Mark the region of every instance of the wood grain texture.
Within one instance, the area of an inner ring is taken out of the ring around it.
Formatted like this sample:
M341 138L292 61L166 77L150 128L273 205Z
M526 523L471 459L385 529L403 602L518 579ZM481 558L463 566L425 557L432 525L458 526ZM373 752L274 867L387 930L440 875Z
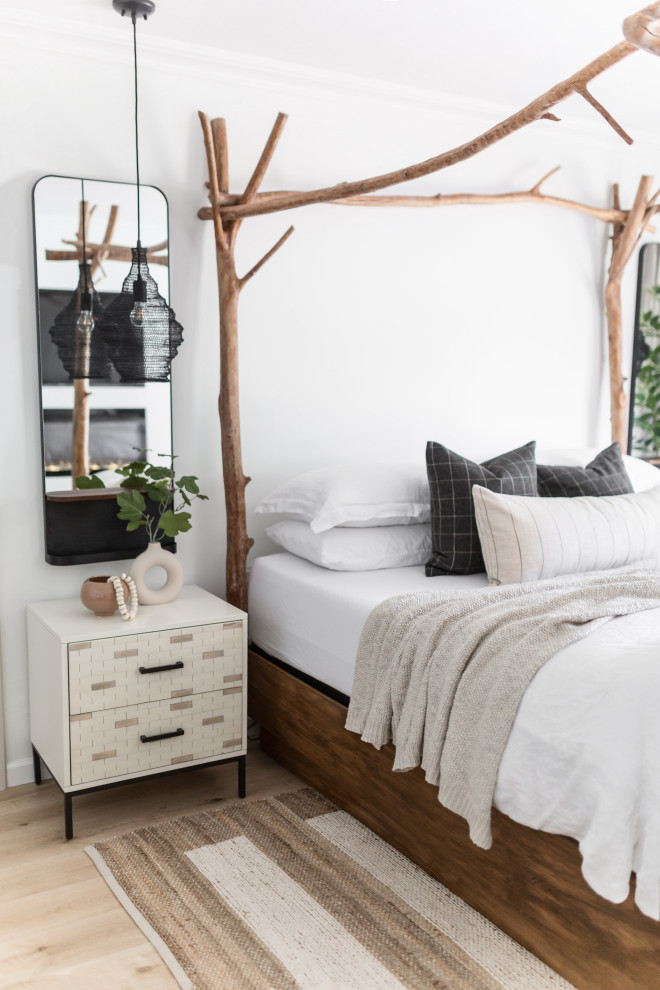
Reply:
M114 791L102 792L76 799L76 838L66 843L62 833L62 796L52 780L37 787L31 783L0 792L0 830L2 834L2 856L0 860L0 989L11 990L176 990L177 984L153 948L117 901L83 850L84 846L154 822L206 810L237 800L235 764L153 781L143 781ZM248 800L274 795L303 785L254 747L248 757Z
M581 878L579 846L571 839L529 829L493 810L493 849L484 852L469 841L467 823L438 804L436 789L427 784L421 771L392 773L393 747L378 751L344 729L346 708L250 650L248 713L262 725L262 747L275 759L367 825L581 990L645 990L658 986L660 969L660 927L637 910L630 896L624 905L614 905L597 896Z

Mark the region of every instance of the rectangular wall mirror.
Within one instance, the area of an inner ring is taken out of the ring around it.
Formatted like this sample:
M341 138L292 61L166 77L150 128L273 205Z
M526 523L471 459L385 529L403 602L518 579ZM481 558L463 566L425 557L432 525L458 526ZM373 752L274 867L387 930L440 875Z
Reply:
M628 446L629 452L659 465L660 461L660 243L650 243L643 246L639 253L636 310L630 390L629 427Z
M78 474L97 475L110 489L121 481L115 470L139 458L139 450L148 449L152 460L172 453L171 386L169 382L123 383L111 362L99 377L73 379L66 341L56 331L55 318L80 297L81 283L91 276L99 304L104 307L119 293L131 265L131 251L137 240L136 188L133 184L46 175L33 188L34 240L42 422L42 454L46 561L53 564L76 564L134 557L147 545L144 530L129 534L118 519L114 492L102 490L76 491L75 478ZM168 203L163 193L155 187L140 185L142 245L147 248L150 271L164 299L169 302L168 231ZM88 265L86 275L81 275L83 215Z

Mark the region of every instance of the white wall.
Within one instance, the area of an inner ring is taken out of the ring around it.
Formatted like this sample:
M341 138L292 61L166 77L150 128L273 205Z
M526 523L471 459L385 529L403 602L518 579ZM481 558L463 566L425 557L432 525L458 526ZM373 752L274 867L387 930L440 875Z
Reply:
M332 461L365 457L423 457L426 439L436 439L473 456L490 456L534 438L546 448L608 441L607 408L602 402L603 338L601 291L608 230L595 220L570 212L535 206L467 207L436 210L373 210L320 206L245 222L240 234L239 261L247 269L293 221L297 233L244 291L241 307L241 390L245 471L254 479L248 490L249 507L285 476ZM182 469L197 474L211 501L195 508L193 531L179 541L187 581L223 593L224 523L217 410L218 366L217 302L212 228L195 218L204 201L204 160L197 108L228 118L232 188L238 191L247 180L278 109L292 115L266 182L269 188L302 188L360 177L418 161L464 140L513 109L401 93L397 99L377 86L306 86L301 76L215 61L192 49L143 43L142 76L142 179L163 189L170 201L172 303L185 329L184 344L174 366L174 438ZM0 110L1 133L10 138L0 162L0 318L3 326L2 401L4 483L0 497L0 627L10 784L30 777L25 626L25 602L76 595L85 576L99 572L99 566L56 568L44 563L30 188L45 173L132 180L130 39L113 28L105 39L50 34L35 22L29 30L10 18L2 29L1 82L9 89ZM641 171L660 172L657 143L628 149L598 120L590 127L541 123L468 162L417 186L424 191L499 191L529 187L555 163L564 166L549 188L557 194L606 205L613 179L621 182L624 202L630 203ZM626 329L631 336L635 266L631 264L625 290ZM249 525L260 552L272 549L252 516Z

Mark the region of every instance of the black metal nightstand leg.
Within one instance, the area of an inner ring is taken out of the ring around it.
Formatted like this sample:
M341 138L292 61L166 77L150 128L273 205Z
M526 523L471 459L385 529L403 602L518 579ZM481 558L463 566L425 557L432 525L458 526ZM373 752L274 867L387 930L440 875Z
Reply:
M32 747L34 774L35 784L39 786L42 782L41 765L41 760L39 754L33 745Z
M65 836L67 840L71 840L73 836L72 807L72 794L68 793L64 793L64 800L65 824Z
M238 758L238 794L239 798L244 798L246 795L246 756L242 756Z

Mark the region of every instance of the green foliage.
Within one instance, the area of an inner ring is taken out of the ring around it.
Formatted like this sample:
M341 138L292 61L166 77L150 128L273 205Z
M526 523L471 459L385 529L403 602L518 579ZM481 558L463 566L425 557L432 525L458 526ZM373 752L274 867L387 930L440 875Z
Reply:
M174 537L191 529L190 512L180 510L190 506L194 500L207 500L209 496L203 495L199 490L197 476L187 475L176 478L174 466L175 455L157 455L161 457L168 456L169 466L153 464L146 460L136 460L124 467L118 468L116 473L121 476L120 486L123 490L117 496L118 511L117 518L126 523L126 530L132 532L145 525L150 542L158 541L165 536ZM80 489L105 488L103 481L96 476L87 477L83 476L76 479L76 487ZM150 503L156 506L157 514L149 514ZM149 451L140 451L143 455Z
M647 456L660 456L660 314L652 309L648 309L640 314L639 327L648 350L638 370L635 394L635 413L634 424L636 432L634 443L635 449ZM649 287L646 291L652 298L656 307L660 301L660 284Z
M106 487L103 481L98 476L93 475L89 476L81 476L76 479L76 488L81 490L99 488L104 488Z

